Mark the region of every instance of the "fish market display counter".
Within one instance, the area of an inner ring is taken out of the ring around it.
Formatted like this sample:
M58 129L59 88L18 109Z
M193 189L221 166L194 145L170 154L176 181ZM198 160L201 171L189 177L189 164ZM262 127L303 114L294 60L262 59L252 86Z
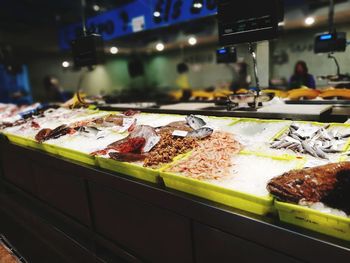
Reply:
M333 105L294 105L281 104L265 106L256 110L248 109L237 109L228 111L226 105L216 105L215 103L205 102L183 102L174 104L145 107L142 103L140 106L127 104L115 104L100 106L99 108L103 110L114 111L124 111L131 108L135 110L141 110L141 112L171 114L182 114L186 115L189 111L193 114L209 116L230 117L248 118L271 119L282 119L306 121L337 122L344 122L348 119L342 114L332 113Z
M234 262L349 262L350 252L350 243L281 223L273 216L261 217L166 188L162 185L149 183L68 160L37 150L15 145L7 141L6 137L1 137L1 176L0 211L12 217L14 221L26 227L62 254L70 262Z

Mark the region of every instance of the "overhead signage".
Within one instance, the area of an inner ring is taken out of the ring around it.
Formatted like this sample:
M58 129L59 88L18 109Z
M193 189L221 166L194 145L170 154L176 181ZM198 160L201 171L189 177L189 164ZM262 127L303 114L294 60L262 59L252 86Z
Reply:
M100 14L94 17L87 19L87 27L88 31L101 34L103 39L107 41L138 32L149 30L172 25L183 22L201 18L217 14L217 9L216 0L139 0L120 7ZM81 22L76 24L65 26L60 29L59 34L60 48L69 50L71 41L81 35L82 29Z

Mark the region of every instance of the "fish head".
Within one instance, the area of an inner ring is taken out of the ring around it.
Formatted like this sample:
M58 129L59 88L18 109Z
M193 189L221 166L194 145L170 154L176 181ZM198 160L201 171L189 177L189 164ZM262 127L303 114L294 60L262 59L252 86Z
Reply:
M193 129L196 130L206 125L206 122L202 119L198 117L193 115L190 115L186 117L186 121L189 126Z

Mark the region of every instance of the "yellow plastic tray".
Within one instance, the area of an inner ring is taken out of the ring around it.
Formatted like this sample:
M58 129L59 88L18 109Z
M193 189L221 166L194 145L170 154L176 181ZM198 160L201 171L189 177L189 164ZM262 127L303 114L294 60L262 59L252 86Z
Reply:
M349 133L350 131L350 124L333 123L332 123L331 124L329 128L330 129L334 127L341 127L349 129ZM350 147L350 138L349 138L344 146L343 151L344 152L348 151Z
M32 148L47 152L56 155L58 155L58 152L56 147L55 146L44 143L40 143L35 140L31 139L28 139L27 142L28 146Z
M159 178L160 180L159 174L159 170L144 167L140 165L132 164L134 163L121 162L106 158L100 157L96 157L97 164L102 168L111 171L119 173L143 180L153 183L160 183Z
M92 165L96 165L96 162L95 157L85 153L70 149L57 146L54 146L56 149L59 156L72 160L80 162L85 164Z
M301 206L277 201L275 201L275 206L278 212L280 220L284 222L308 229L331 236L345 240L350 241L350 218L341 217L333 215L320 212L316 210Z
M273 136L269 139L269 141L273 141L273 140L278 138L282 136L288 129L290 125L291 121L285 120L270 120L251 118L242 118L238 119L229 126L233 126L242 122L246 122L265 123L286 123L286 127L284 127Z
M10 142L20 146L23 146L32 148L47 152L53 154L58 154L58 152L55 146L44 144L39 143L35 140L29 138L23 137L20 136L7 133L4 133L4 134L8 139Z
M196 196L232 207L236 208L256 214L261 215L265 215L270 213L274 213L273 201L273 197L257 197L253 195L248 194L217 186L209 183L178 175L170 173L164 172L160 172L160 175L164 181L166 187L191 194Z
M273 205L273 197L271 196L261 197L239 191L218 186L207 182L168 172L165 171L169 166L169 165L160 169L160 175L164 182L166 187L191 194L209 200L256 214L263 215L274 213L275 209ZM243 152L239 154L253 155L261 157L269 158L284 161L300 161L293 156L288 156L286 155L277 157L268 155L261 153L260 154L251 152ZM186 154L183 158L190 158L190 154Z
M22 137L17 135L7 133L3 133L11 143L21 146L28 146L28 139L26 137Z

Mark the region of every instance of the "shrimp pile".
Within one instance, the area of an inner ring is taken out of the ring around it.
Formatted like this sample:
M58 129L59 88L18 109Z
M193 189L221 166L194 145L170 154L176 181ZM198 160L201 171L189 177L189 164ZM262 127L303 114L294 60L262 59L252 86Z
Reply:
M198 147L193 152L190 157L179 161L168 169L169 172L180 173L191 178L203 180L220 179L230 176L232 173L232 169L233 165L232 160L233 155L237 154L241 149L240 143L235 140L232 134L224 132L215 132L207 139L200 142Z

